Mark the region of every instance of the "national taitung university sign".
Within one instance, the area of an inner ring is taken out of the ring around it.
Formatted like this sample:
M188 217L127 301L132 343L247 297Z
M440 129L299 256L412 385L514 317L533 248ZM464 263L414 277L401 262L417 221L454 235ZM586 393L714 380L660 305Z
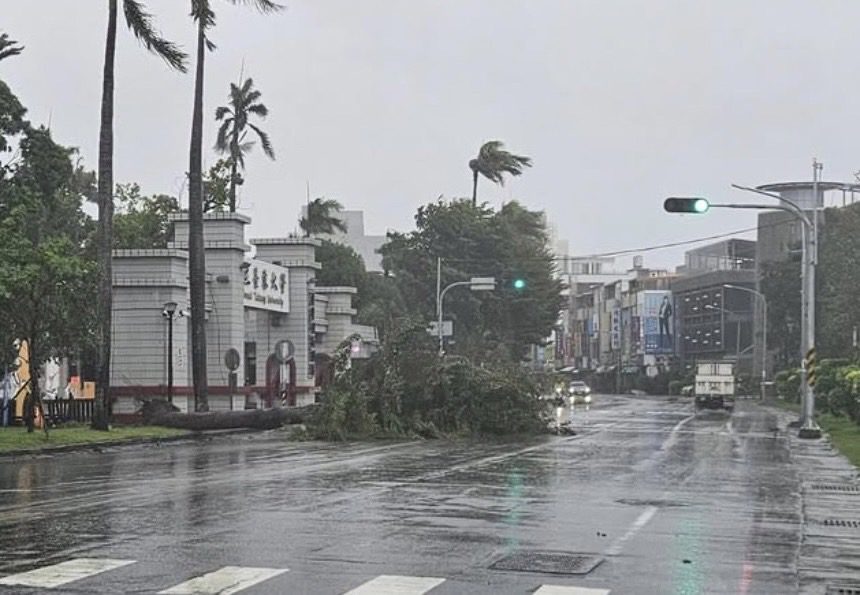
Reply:
M244 306L248 307L284 313L289 312L289 277L287 268L255 259L246 260L244 287Z

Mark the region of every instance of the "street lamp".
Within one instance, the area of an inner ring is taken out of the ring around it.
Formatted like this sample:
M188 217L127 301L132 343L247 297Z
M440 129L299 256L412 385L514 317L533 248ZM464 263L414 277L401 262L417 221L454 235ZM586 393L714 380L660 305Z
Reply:
M440 357L444 355L443 332L443 300L445 295L450 289L460 286L469 285L472 291L491 291L495 289L495 278L491 277L473 277L468 281L462 281L451 283L438 293L437 297L438 329L439 353Z
M737 330L736 333L736 358L739 367L740 363L740 348L741 326L741 319L743 314L709 304L705 304L702 308L706 309L718 311L722 313L727 313L736 317ZM750 348L747 348L743 351L746 351ZM725 338L721 339L724 341Z
M172 301L164 303L162 314L168 321L168 346L167 369L167 398L168 402L172 403L173 393L173 320L177 310L177 303Z
M768 355L767 344L767 303L765 295L759 291L744 287L730 284L724 284L723 287L726 288L748 292L754 295L761 300L763 311L763 326L762 341L763 345L761 379L761 397L763 401L765 397L765 385L767 377L767 359Z

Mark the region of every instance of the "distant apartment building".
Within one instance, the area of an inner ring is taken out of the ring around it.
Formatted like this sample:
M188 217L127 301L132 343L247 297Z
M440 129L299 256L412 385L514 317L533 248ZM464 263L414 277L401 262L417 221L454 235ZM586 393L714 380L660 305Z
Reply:
M386 235L369 235L365 234L364 212L360 210L342 210L337 215L344 222L347 228L346 233L338 231L332 234L317 234L313 237L321 240L325 239L349 246L362 257L367 272L383 272L382 263L382 258L378 251L386 241ZM302 217L307 215L307 207L302 206Z

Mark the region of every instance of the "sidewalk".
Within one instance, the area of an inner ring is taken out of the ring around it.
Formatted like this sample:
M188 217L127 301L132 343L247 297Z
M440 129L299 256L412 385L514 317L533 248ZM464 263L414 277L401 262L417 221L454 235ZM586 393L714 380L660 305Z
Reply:
M849 460L833 448L826 433L822 439L814 440L799 439L796 428L787 427L797 416L792 412L771 408L776 413L780 430L786 433L792 458L796 463L800 482L802 535L797 560L797 569L800 593L817 595L841 593L860 594L860 472Z

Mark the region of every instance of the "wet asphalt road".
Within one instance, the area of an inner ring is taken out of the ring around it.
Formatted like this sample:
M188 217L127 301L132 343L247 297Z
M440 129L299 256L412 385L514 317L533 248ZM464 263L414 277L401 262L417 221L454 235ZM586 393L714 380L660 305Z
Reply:
M383 574L440 578L430 595L532 593L543 585L575 586L612 594L797 593L804 590L797 568L803 533L802 479L776 411L742 401L731 418L720 414L694 416L688 403L655 397L597 396L590 410L573 412L576 436L543 436L527 442L384 442L340 445L289 442L283 432L223 436L203 441L122 448L0 460L0 578L82 557L135 562L53 588L0 585L0 593L156 593L228 565L287 570L240 592L250 594L343 594ZM504 555L525 550L564 551L603 558L592 572L578 576L490 569Z

